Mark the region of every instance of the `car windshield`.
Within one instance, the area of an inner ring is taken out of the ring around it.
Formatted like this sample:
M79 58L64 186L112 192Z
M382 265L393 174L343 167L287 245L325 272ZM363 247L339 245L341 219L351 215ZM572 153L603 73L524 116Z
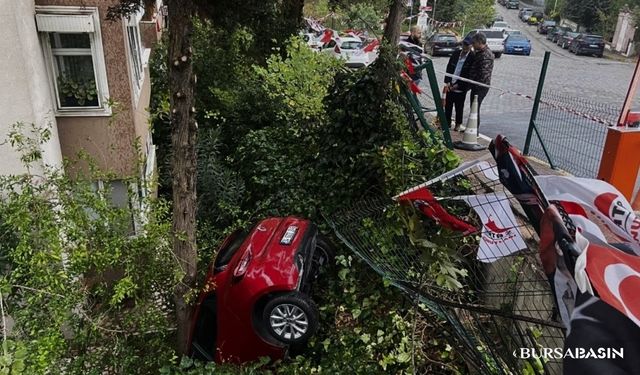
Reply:
M586 42L595 43L599 43L603 41L603 38L600 36L588 35L590 36L586 36L585 39Z
M488 39L503 39L504 37L504 35L502 31L494 31L488 30L486 31L482 31L483 35L484 33L486 37Z
M543 14L539 12L534 12L533 14L532 12L532 17L541 18L543 17Z
M567 32L566 35L567 37L574 38L578 36L579 34L580 33L571 32Z
M493 27L498 28L503 28L508 26L509 25L505 22L495 22L493 25Z
M508 41L527 41L527 38L523 37L525 36L517 35L512 35L508 37Z
M545 21L544 24L546 26L555 26L556 24L556 22L554 21Z
M224 247L220 249L216 258L215 259L214 266L216 270L220 270L226 266L230 262L232 258L253 228L247 230L238 230L231 234L228 238L228 243Z
M455 36L451 35L441 35L437 36L436 40L440 42L457 42L457 38Z
M340 47L343 49L352 50L359 49L362 47L362 43L357 41L346 41L342 43Z

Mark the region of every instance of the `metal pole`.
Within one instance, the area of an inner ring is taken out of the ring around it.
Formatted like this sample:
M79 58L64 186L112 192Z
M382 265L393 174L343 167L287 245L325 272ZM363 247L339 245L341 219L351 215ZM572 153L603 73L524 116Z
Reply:
M530 121L523 152L524 156L529 154L529 148L534 129L542 93L547 70L550 57L550 51L545 51L543 63L540 75L535 98L532 110ZM540 139L541 144L543 139ZM551 160L549 160L549 161L551 165Z
M434 20L434 21L436 20L435 16L436 12L435 13L436 9L437 0L434 0L434 4L433 8L432 17Z
M445 145L452 150L453 144L450 133L450 129L448 119L446 119L445 111L443 107L438 83L435 71L432 60L428 59L424 65L426 70L433 98L434 99L438 117L442 130L444 138Z
M634 99L636 95L638 87L640 76L640 57L639 57L632 77L624 103L623 107L618 120L617 126L625 126L626 124L627 117Z

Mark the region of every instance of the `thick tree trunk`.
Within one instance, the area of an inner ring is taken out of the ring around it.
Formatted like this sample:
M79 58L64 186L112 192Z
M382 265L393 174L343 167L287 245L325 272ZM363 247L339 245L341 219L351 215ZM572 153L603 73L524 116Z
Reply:
M394 46L398 43L400 32L401 25L404 17L405 0L393 0L390 9L389 15L385 27L384 34L384 40L391 45Z
M168 0L169 46L168 53L170 102L173 158L172 163L173 191L173 251L184 273L183 278L174 291L174 299L176 310L177 336L177 350L179 354L186 354L192 308L185 299L190 290L195 287L197 260L196 233L196 146L197 127L194 114L194 96L195 80L192 61L192 42L194 6L192 0Z

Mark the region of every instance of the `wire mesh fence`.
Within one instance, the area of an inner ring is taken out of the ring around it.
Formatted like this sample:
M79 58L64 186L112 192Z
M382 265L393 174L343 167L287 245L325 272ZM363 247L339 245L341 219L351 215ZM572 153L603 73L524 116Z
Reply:
M583 98L569 97L552 91L548 91L543 94L535 124L536 130L533 135L529 148L529 154L543 160L547 161L553 166L579 177L596 178L604 146L608 125L614 125L617 121L620 111L614 104L604 104Z
M436 198L415 201L413 205L400 204L381 193L371 192L357 205L332 215L330 222L337 235L347 246L381 275L403 291L413 302L422 304L441 319L441 328L448 332L451 345L457 349L470 367L483 374L526 374L529 368L538 369L539 374L561 374L561 363L557 361L522 360L513 356L521 348L562 348L565 334L538 253L539 239L516 200L498 180L495 165L482 161L458 175L427 183ZM438 206L444 207L478 231L471 235L444 228L435 221L417 213L424 207L438 210ZM420 176L413 176L407 180L407 187L425 180Z

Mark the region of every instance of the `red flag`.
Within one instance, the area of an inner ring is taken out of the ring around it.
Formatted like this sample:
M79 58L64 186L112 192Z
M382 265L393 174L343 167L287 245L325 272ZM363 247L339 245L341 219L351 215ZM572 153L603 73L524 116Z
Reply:
M366 46L365 47L363 50L365 52L372 52L375 48L379 46L379 44L380 44L378 39L374 39L373 41Z
M415 94L422 93L422 91L417 84L413 81L411 81L409 85L410 90Z
M445 228L456 231L463 232L464 235L468 235L472 233L478 232L478 229L472 225L447 212L445 208L440 205L430 191L425 187L416 190L399 196L398 199L401 202L407 202L411 203L424 214L435 221L439 225Z
M331 41L333 35L333 31L329 29L325 29L322 38L319 40L324 44L325 44Z

